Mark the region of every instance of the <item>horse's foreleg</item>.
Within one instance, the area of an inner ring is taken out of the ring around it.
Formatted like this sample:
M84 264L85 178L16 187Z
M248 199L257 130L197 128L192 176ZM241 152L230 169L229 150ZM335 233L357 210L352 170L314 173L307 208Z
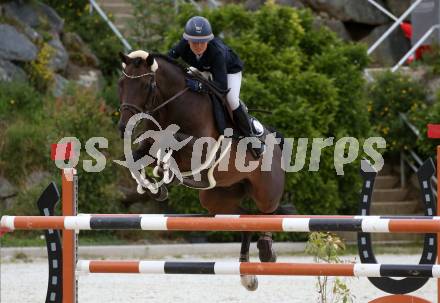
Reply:
M151 144L147 141L149 140L145 140L140 143L140 145L137 149L133 151L133 157L134 161L137 161L143 157L149 154L149 151L151 147ZM168 190L165 184L162 184L158 189L157 193L151 193L149 190L145 191L151 198L157 201L163 201L167 199L168 195ZM155 182L152 178L145 174L145 176L143 176L146 180L152 184L156 183ZM154 161L153 163L149 164L150 167L154 167L155 163Z
M240 254L239 262L249 262L249 252L251 240L252 233L250 232L242 232L242 240ZM242 275L240 276L241 280L241 284L248 290L251 291L255 291L258 287L258 280L256 276L254 275Z

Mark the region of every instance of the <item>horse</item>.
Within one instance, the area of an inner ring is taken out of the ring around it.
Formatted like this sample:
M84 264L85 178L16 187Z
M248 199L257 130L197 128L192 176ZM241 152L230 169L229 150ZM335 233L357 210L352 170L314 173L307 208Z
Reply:
M122 137L126 129L128 120L135 114L146 113L154 117L161 127L165 128L172 124L177 124L180 128L179 134L199 138L207 137L216 140L221 137L214 118L212 101L209 94L190 91L186 86L185 78L189 77L187 69L175 60L165 55L155 53L151 54L144 51L134 51L127 55L119 52L123 68L121 77L118 82L118 89L120 105L120 113L119 130ZM202 206L211 214L241 214L246 213L241 206L242 200L250 198L255 203L256 207L261 214L274 214L279 208L284 189L285 173L281 166L282 147L277 144L273 149L273 159L271 169L267 170L256 169L250 172L242 172L237 169L234 164L237 157L238 139L231 139L229 159L223 158L223 168L228 168L220 170L215 164L210 171L215 184L199 190L199 200ZM257 242L260 262L276 262L276 254L272 247L272 233L262 233ZM173 156L181 171L191 171L191 157L192 153L191 144L179 150L174 152ZM249 249L251 241L251 232L243 232L239 262L249 262ZM241 282L246 289L253 290L257 289L258 283L256 276L241 276ZM144 141L133 153L134 159L138 159L147 154L152 142ZM245 150L244 158L247 162L253 160L253 156L249 150ZM202 151L204 159L208 158L210 152L208 148ZM258 167L261 167L262 159L257 159ZM228 119L227 126L232 127L232 122ZM154 127L147 123L147 128ZM191 179L190 186L195 184Z

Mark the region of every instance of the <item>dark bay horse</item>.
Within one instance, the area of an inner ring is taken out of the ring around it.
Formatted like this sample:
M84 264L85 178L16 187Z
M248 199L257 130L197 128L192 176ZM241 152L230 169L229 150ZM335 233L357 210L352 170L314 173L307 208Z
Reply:
M208 137L217 140L221 135L217 129L213 113L213 105L208 94L189 91L186 87L185 80L188 75L186 70L172 59L160 54L149 54L143 51L135 51L128 55L120 54L123 65L123 74L119 81L119 94L121 115L119 125L122 136L130 118L134 115L141 112L148 113L156 119L163 129L174 123L180 127L180 132L197 138ZM215 180L215 187L198 191L201 205L211 214L242 214L243 210L240 205L245 198L249 198L254 201L258 210L263 214L273 214L277 209L284 190L285 174L281 166L282 151L279 145L275 145L273 152L273 159L271 169L267 171L256 169L250 172L240 172L234 164L237 156L237 140L232 140L229 161L226 165L227 169L221 171L215 166L212 173ZM263 233L258 240L259 257L262 262L273 262L277 259L272 247L271 233ZM192 148L188 145L172 154L181 171L191 171ZM251 240L251 233L245 231L242 235L242 242L240 258L241 262L249 261L249 248ZM242 283L249 291L257 288L258 282L255 276L242 276ZM148 153L152 144L144 140L141 145L133 154L136 160ZM245 161L255 160L249 151L245 151ZM258 165L261 166L262 159L258 159ZM203 150L205 159L208 151Z

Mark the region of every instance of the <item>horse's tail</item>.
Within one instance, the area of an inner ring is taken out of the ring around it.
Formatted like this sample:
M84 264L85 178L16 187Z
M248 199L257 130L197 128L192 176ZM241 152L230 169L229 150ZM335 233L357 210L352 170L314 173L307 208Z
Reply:
M271 133L275 133L276 138L280 139L280 143L279 145L282 151L284 144L284 138L283 134L278 131L273 127L269 126L266 126L267 130Z

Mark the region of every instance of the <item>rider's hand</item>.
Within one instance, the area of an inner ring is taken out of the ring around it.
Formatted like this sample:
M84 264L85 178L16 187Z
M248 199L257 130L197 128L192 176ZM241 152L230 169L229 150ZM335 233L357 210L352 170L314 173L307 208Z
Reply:
M190 89L191 90L195 92L205 92L204 87L202 83L196 80L192 79L186 79L186 84Z

